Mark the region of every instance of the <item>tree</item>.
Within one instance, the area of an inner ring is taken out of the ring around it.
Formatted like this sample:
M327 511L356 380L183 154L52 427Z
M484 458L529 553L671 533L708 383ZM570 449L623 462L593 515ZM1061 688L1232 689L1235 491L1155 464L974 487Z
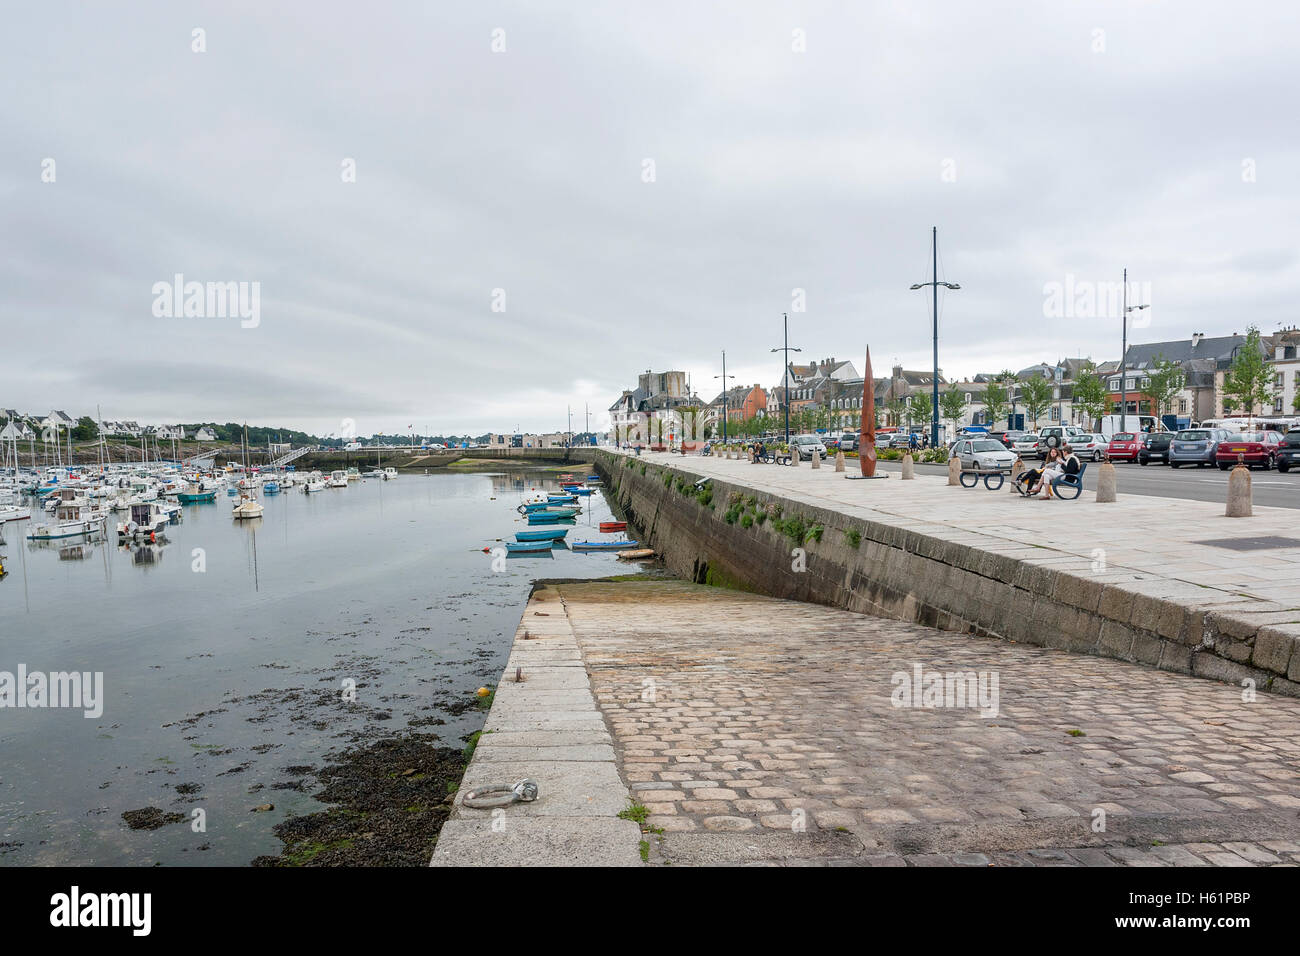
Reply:
M1010 412L1010 395L1008 387L999 380L996 379L987 383L985 391L985 407L989 426L995 426L1008 416Z
M1224 395L1236 400L1234 404L1239 403L1248 416L1253 419L1256 407L1262 405L1274 396L1273 373L1265 361L1261 349L1259 329L1252 325L1248 330L1246 343L1238 349L1225 376ZM1224 398L1226 411L1228 398Z
M1087 416L1089 428L1093 427L1096 421L1106 412L1108 399L1106 389L1094 363L1086 360L1080 368L1078 377L1073 385L1072 396L1072 404Z
M1021 388L1021 399L1036 430L1040 416L1050 407L1053 398L1053 390L1051 384L1040 375L1034 374L1024 382Z
M98 429L94 421L88 416L81 416L71 431L71 436L74 441L89 441L95 439L98 435Z
M919 392L912 395L909 400L909 419L914 423L929 423L932 417L933 405L931 396Z
M1180 365L1157 356L1145 390L1155 405L1154 411L1157 416L1166 412L1172 413L1174 401L1186 384L1186 373Z
M958 388L952 387L940 394L940 413L942 418L949 423L952 428L952 435L955 437L958 426L964 415L965 404L964 395Z

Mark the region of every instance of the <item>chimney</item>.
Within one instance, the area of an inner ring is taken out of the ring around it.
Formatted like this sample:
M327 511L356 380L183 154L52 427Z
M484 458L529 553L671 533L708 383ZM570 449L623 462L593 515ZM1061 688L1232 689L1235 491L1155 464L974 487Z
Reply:
M1204 337L1204 333L1198 332L1192 334L1191 344L1192 348L1196 348Z

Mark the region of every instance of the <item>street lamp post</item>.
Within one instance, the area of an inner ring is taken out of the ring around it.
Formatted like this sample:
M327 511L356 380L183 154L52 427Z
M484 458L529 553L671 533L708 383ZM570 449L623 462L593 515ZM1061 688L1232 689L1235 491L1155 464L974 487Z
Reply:
M725 349L722 352L722 374L713 376L715 379L722 378L723 418L723 439L724 445L727 441L727 430L728 408L727 393L728 389L727 382L728 378L735 378L726 374Z
M960 285L956 283L940 282L937 278L937 227L932 227L932 282L913 284L909 290L917 290L931 286L933 294L933 333L932 337L933 355L931 445L938 448L939 440L938 432L939 426L939 406L938 385L939 371L937 349L937 291L939 286L954 290L960 290Z
M1134 305L1130 307L1127 303L1127 268L1123 272L1122 348L1121 353L1120 379L1121 389L1121 432L1126 431L1127 393L1126 371L1127 331L1127 316L1129 312L1148 308L1149 304Z
M773 353L780 351L784 353L785 375L785 384L783 398L783 402L785 410L785 443L789 445L790 435L790 394L789 351L800 352L801 348L793 348L788 345L788 313L783 313L784 346L769 350Z

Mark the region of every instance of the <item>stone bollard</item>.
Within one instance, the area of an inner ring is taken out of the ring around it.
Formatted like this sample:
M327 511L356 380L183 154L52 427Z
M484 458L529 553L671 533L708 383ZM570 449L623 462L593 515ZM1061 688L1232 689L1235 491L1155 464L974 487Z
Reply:
M954 455L948 459L948 486L956 486L960 484L960 479L961 463L960 458Z
M1018 476L1026 470L1026 465L1018 454L1013 464L1011 471L1011 478L1013 486Z
M821 467L820 462L821 461L820 454L814 449L810 459L812 469L818 469Z
M792 445L789 449L790 461L791 466L797 467L800 463L800 455L796 447Z
M1099 503L1115 502L1117 497L1116 488L1116 475L1113 463L1108 460L1102 463L1098 470L1098 479L1095 500Z
M1229 517L1247 517L1252 516L1252 478L1240 455L1238 463L1229 474L1227 502L1225 515Z
M914 479L914 462L910 453L905 453L902 462L901 476L903 480Z
M843 451L837 451L835 463L835 472L840 473L845 472L845 457Z

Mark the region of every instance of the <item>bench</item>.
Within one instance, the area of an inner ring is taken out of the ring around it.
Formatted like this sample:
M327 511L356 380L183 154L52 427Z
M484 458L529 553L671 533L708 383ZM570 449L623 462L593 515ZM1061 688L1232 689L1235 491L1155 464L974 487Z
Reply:
M761 463L784 465L789 465L791 461L791 456L789 452L768 452L757 459Z
M1065 500L1074 500L1078 498L1083 488L1082 480L1087 467L1086 463L1080 462L1080 471L1074 475L1066 475L1052 480L1050 484L1054 495ZM1065 492L1073 492L1068 494Z
M992 491L1000 489L1004 483L1007 472L1002 469L963 468L959 475L959 483L966 488L973 488L977 486L982 476L986 489ZM996 484L992 483L994 478L998 479Z

